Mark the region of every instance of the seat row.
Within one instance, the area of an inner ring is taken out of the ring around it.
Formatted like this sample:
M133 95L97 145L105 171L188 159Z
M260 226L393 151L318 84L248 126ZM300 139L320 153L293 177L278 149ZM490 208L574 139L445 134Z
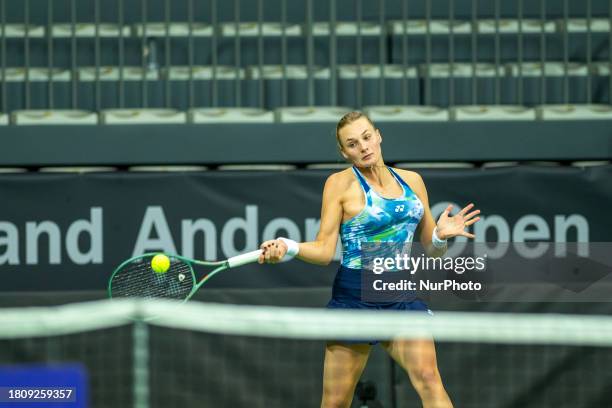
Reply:
M268 66L237 70L232 67L172 67L168 70L155 71L134 67L80 68L74 75L68 70L34 68L5 70L4 86L0 87L0 111L7 112L24 109L78 109L99 111L114 108L169 108L184 110L194 107L254 107L272 110L280 107L313 105L317 106L420 105L448 106L470 104L504 104L533 106L544 104L572 103L577 104L610 103L610 64L596 63L589 65L571 63L566 65L557 62L542 64L535 63L513 64L499 67L491 64L431 64L418 67L395 65L380 66L376 65L342 66L336 71L336 83L332 83L332 69L314 66L310 82L307 66Z
M402 162L394 163L392 167L414 170L437 169L472 169L476 168L487 169L495 169L513 167L524 165L543 167L553 167L562 166L562 163L554 161L495 161L476 164L471 162ZM191 173L212 170L210 166L194 165L139 165L137 166L130 166L125 169L130 172L184 173ZM216 166L213 170L226 171L271 171L276 172L297 170L298 166L290 164L274 164L229 164ZM81 174L90 173L113 172L120 171L118 167L108 166L53 166L51 167L41 167L35 170L44 173L72 173ZM345 162L337 162L335 163L309 163L303 167L309 170L343 170L351 165ZM574 161L568 164L574 167L586 168L612 165L612 161L604 160L598 161ZM0 175L5 174L28 173L30 169L19 167L0 167Z
M237 108L219 109L198 108L183 112L170 109L119 109L105 110L98 113L75 110L60 110L52 111L32 110L16 111L8 115L0 115L0 125L95 125L100 124L113 125L176 124L201 124L310 123L335 123L351 109L346 107L287 107L269 111L251 108L241 109ZM456 106L449 109L427 106L373 106L362 109L374 122L425 122L464 121L523 121L546 120L605 120L612 121L612 105L545 105L534 108L501 105L491 106L467 105L469 106Z
M514 34L523 33L528 35L562 33L610 32L610 19L606 17L596 17L591 19L581 18L547 20L531 19L509 19L447 20L392 20L383 25L376 22L353 22L343 21L333 24L329 22L316 22L311 26L304 24L283 24L276 22L228 22L215 25L199 22L191 24L187 22L154 22L123 25L112 23L57 23L49 26L11 23L0 26L0 33L7 38L41 38L49 36L56 38L66 38L70 37L83 38L101 37L105 38L122 37L190 37L211 37L215 35L225 37L233 37L237 35L243 37L278 37L285 36L292 37L307 36L311 28L313 36L329 36L333 33L338 36L379 36L388 33L394 35L448 35L452 32L457 35L476 34Z
M264 65L239 68L228 66L174 66L155 69L132 66L119 67L115 66L80 67L74 72L68 69L40 67L9 67L0 71L0 78L8 82L43 81L65 82L74 79L78 81L154 81L167 79L179 81L196 80L277 79L308 79L310 68L306 65ZM367 64L357 65L353 64L337 65L337 75L339 79L374 78L414 78L421 76L444 78L453 77L494 77L498 76L529 77L596 76L609 76L612 65L610 61L599 61L588 64L572 62L549 61L544 63L527 61L522 63L510 63L499 65L487 63L468 63L462 62L421 64L417 66L405 66L398 64ZM315 79L330 79L332 72L330 67L313 66L311 76Z

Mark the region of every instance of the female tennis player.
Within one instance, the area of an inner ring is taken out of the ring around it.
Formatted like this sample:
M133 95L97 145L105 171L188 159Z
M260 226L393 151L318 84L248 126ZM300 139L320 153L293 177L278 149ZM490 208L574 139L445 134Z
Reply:
M312 264L329 264L334 254L339 234L343 245L342 261L334 282L332 298L328 304L329 308L366 308L428 311L427 306L420 300L374 304L362 301L360 292L361 260L361 242L411 242L416 235L426 249L428 256L441 256L446 252L446 238L458 236L473 238L465 229L479 220L479 210L472 210L474 204L470 204L451 217L452 206L447 207L436 224L430 211L426 189L422 178L415 172L387 167L384 162L381 149L382 136L368 117L359 112L351 112L342 117L336 128L338 146L343 157L354 165L350 168L331 175L326 181L323 193L320 229L315 241L300 243L284 238L264 242L261 246L263 252L258 262L276 263L286 256L295 257ZM437 366L433 340L419 340L399 340L380 343L407 373L425 408L453 407L445 390ZM358 381L368 358L372 342L329 342L326 348L324 364L322 408L349 407Z

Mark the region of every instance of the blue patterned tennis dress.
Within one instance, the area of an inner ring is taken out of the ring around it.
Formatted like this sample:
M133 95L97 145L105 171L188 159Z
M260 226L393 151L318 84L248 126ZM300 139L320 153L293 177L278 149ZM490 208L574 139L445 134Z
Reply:
M362 300L361 292L362 258L362 244L372 242L388 242L397 243L402 245L411 243L418 225L424 215L424 207L422 202L405 181L391 168L386 167L403 189L403 194L397 198L386 198L381 196L372 188L368 184L365 178L356 167L352 167L353 173L358 180L365 196L365 206L361 212L352 218L341 224L340 231L342 246L342 260L333 285L332 298L326 307L331 308L360 309L413 310L429 311L427 305L419 299L415 298L408 301L394 302L366 302Z

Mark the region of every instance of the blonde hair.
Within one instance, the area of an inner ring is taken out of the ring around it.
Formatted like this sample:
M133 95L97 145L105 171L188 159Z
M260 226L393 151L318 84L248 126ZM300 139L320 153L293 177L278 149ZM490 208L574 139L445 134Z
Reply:
M336 127L336 136L338 148L342 151L342 145L340 141L339 134L340 130L344 127L356 121L361 118L365 118L372 126L375 129L374 123L372 121L367 115L359 111L353 111L344 115L339 121Z

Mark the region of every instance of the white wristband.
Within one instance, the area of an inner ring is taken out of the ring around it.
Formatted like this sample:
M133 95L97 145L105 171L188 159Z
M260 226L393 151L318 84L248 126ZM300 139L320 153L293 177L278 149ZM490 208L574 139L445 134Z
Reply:
M286 244L288 249L287 250L286 254L289 258L287 259L291 259L293 258L298 254L299 250L299 244L295 241L287 238L281 237L277 238L277 239L282 241Z
M437 227L435 227L432 233L432 245L436 248L441 249L447 247L447 239L442 240L438 237L437 232Z

